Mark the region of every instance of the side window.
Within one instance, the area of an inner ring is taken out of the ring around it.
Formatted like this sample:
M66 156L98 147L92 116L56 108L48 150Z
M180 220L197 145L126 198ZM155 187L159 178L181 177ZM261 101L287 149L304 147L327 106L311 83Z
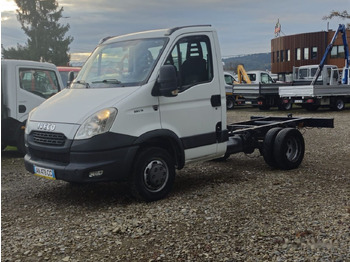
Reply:
M19 69L20 87L25 90L41 97L48 98L53 95L57 93L59 90L58 80L56 75L54 71L45 70L41 69L24 69Z
M193 36L180 39L171 52L166 61L165 64L171 64L176 67L179 78L179 90L181 91L186 89L194 85L205 82L210 82L213 77L213 67L211 50L209 37L205 36Z
M234 80L232 76L228 75L225 75L225 80L226 84L231 85L233 85Z

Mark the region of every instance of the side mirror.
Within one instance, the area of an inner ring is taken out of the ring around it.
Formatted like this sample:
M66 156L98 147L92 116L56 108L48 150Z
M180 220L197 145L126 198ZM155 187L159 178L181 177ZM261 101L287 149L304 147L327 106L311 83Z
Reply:
M172 65L163 65L160 69L158 81L159 87L159 91L160 95L167 97L177 96L177 85L178 81L176 71L176 67Z
M68 79L67 86L69 86L75 78L73 70L72 72L71 70L68 74Z

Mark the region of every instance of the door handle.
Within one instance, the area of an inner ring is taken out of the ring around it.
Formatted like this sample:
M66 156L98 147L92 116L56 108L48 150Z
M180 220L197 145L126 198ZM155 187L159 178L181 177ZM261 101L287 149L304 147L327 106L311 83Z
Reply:
M18 108L19 113L25 113L26 111L26 106L24 105L19 105Z
M221 97L218 93L218 95L212 95L211 98L211 103L212 107L217 107L221 106Z

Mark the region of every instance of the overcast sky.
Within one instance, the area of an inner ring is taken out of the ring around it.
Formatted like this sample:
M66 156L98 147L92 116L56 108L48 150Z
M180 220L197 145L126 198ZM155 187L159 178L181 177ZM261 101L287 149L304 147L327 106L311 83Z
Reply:
M67 34L73 36L74 40L70 46L70 53L84 53L92 51L102 37L146 30L198 24L210 24L216 28L218 32L223 57L246 54L270 52L270 43L274 35L274 28L278 19L281 25L282 35L290 35L308 32L326 31L328 25L330 29L336 29L339 23L345 23L350 22L340 19L322 20L323 16L329 15L332 10L339 11L349 10L350 0L218 0L94 0L58 0L59 6L64 8L64 12L60 22L64 24L69 23L71 28ZM16 17L16 6L13 0L1 0L1 42L6 48L26 43L27 37L21 29Z

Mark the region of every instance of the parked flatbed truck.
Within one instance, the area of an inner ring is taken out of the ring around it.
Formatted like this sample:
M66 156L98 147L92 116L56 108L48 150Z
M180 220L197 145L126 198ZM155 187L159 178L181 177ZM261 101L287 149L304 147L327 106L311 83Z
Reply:
M296 87L290 86L279 87L279 94L284 103L293 103L300 104L308 110L316 110L320 107L330 107L331 109L339 111L345 109L345 104L350 102L350 67L349 48L346 35L346 28L344 24L340 24L325 52L317 69L310 84ZM337 67L332 68L332 66L328 69L324 66L326 59L332 48L336 38L339 33L342 33L342 38L344 45L344 51L345 65L341 75L341 79L339 79L339 71ZM317 84L320 76L324 79L328 79L327 83L323 80L322 84Z
M109 38L98 45L70 86L42 104L30 114L25 130L27 152L25 159L25 165L27 170L39 176L50 179L58 179L76 183L108 181L128 181L132 193L135 197L148 201L158 200L165 197L170 191L174 182L176 169L181 169L190 163L228 157L231 154L242 152L250 153L257 149L261 151L267 164L277 168L286 169L297 168L303 160L305 149L303 137L298 129L304 127L333 127L333 119L318 118L268 117L253 117L247 121L227 125L225 86L219 43L216 31L210 26L188 26L150 31Z

